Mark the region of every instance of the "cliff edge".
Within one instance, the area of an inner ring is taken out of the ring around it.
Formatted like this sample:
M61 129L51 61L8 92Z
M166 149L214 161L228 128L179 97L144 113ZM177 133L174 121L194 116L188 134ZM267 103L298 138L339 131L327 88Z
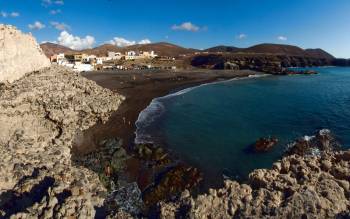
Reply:
M5 83L7 82L11 83L25 75L25 74L30 72L39 70L46 67L50 67L50 60L46 57L34 38L31 34L25 34L18 30L14 27L9 25L0 24L0 83Z
M76 133L89 128L98 122L105 122L113 111L117 110L124 97L100 86L65 68L57 66L51 66L47 58L43 55L34 38L29 35L24 35L13 27L0 25L0 82L3 82L0 89L0 218L94 218L97 208L102 205L106 195L106 189L102 186L96 173L83 167L74 165L71 159L71 150Z

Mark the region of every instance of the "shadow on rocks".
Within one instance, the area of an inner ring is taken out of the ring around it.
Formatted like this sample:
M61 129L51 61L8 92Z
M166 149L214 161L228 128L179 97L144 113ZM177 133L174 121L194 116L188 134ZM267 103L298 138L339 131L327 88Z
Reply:
M54 178L50 177L46 177L36 185L28 192L22 193L23 194L18 194L14 191L11 190L1 194L0 197L0 212L4 212L4 215L1 215L5 218L7 218L11 215L21 212L25 211L27 208L42 200L43 197L48 196L48 189L53 186L55 182Z

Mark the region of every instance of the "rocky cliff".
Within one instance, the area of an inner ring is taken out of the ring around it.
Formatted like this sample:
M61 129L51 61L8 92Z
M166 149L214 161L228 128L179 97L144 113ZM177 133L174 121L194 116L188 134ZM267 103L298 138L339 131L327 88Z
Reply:
M324 66L328 66L334 64L335 59L332 59L309 56L288 55L282 54L276 54L236 53L228 53L224 54L207 54L194 56L191 61L191 65L196 67L214 69L222 69L228 63L234 64L239 69L248 69L255 70L268 73L277 74L283 74L285 68L292 67Z
M73 165L71 159L71 150L74 137L77 130L85 130L99 121L105 122L112 111L116 110L124 98L98 86L95 82L90 81L66 69L58 67L52 67L28 75L9 85L2 86L0 93L0 191L0 218L7 218L11 216L15 218L29 218L33 217L50 218L66 218L70 216L77 218L94 218L95 210L104 200L105 189L101 184L97 175L88 169Z
M0 83L10 82L10 83L22 77L26 73L42 69L42 68L50 66L50 62L46 56L43 53L40 47L36 42L34 38L29 34L23 34L13 26L0 24Z

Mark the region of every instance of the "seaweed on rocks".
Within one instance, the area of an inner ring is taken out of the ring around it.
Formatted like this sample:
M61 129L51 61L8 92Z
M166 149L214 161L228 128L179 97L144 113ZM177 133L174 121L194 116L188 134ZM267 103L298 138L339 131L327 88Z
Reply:
M108 190L114 190L124 183L120 181L119 176L126 168L126 162L129 157L126 151L122 146L123 145L121 140L114 138L109 139L105 139L99 143L100 147L97 151L89 153L85 155L73 155L73 161L78 165L84 166L92 170L98 174L101 182Z

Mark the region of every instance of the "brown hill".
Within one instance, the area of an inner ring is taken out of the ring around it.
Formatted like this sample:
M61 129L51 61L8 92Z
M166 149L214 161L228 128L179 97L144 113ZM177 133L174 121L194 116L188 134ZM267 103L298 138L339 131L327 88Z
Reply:
M40 45L40 46L44 53L47 57L50 57L55 54L62 53L70 53L75 51L67 47L53 43L51 43L47 42Z
M148 51L152 50L156 52L158 55L163 56L176 57L181 55L192 54L199 51L199 50L194 49L190 49L182 47L172 44L164 42L159 42L161 43L144 44L140 45L141 44L126 47L122 49L124 49L124 51L130 50L141 51Z
M111 44L104 44L95 48L82 50L81 52L91 55L101 56L105 56L107 55L109 51L114 52L123 52L123 48L121 48Z
M305 52L310 56L315 58L324 59L335 59L335 57L327 52L321 49L306 49Z
M242 50L242 52L249 53L271 54L278 55L300 56L307 56L306 51L296 46L289 45L275 44L260 44Z
M242 50L242 49L237 47L229 46L219 45L221 46L218 46L206 49L206 50L203 51L208 52L215 53L222 52L238 52Z
M321 49L307 49L305 50L296 46L291 45L275 44L261 44L246 48L239 48L231 46L223 46L225 45L210 48L203 51L214 53L230 53L253 54L280 55L293 56L310 57L320 59L324 59L331 60L335 58L335 57L325 51Z
M200 50L193 49L189 49L172 44L163 42L158 43L146 44L141 44L124 47L118 47L114 45L110 44L105 44L91 49L87 49L79 51L75 51L66 47L59 45L51 43L47 43L41 44L41 48L44 50L45 54L49 57L54 54L60 53L77 52L82 52L88 54L93 54L99 56L107 56L108 51L121 52L123 53L130 50L137 51L151 51L151 50L155 51L158 55L162 56L177 57L181 55L192 54Z
M76 51L66 47L52 43L45 43L40 45L45 54L49 57L54 54L63 53L81 52L89 54L93 54L99 56L106 56L109 51L120 52L124 53L124 52L132 50L137 51L155 51L158 55L162 56L177 57L181 55L190 55L200 51L200 50L193 49L181 47L176 45L164 42L159 43L145 44L141 44L124 47L118 47L114 45L110 44L105 44L92 49L87 49L80 51ZM332 55L321 49L309 49L305 50L296 46L289 45L275 44L260 44L248 48L242 49L236 47L230 46L222 46L212 47L203 51L212 53L223 52L228 53L267 54L293 56L309 57L321 59L333 60L334 58Z

